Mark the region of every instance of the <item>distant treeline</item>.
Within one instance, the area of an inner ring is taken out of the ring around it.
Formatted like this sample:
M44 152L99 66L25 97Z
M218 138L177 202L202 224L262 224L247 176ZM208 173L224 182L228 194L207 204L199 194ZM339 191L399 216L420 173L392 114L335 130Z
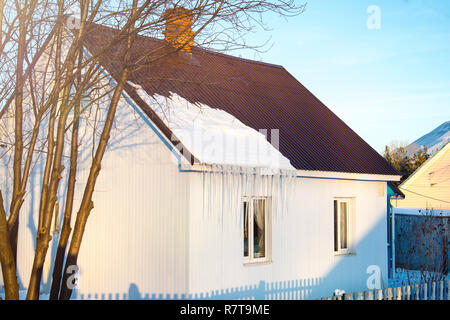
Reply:
M383 155L386 160L391 163L394 168L401 173L402 177L400 183L407 179L412 173L426 161L429 157L428 153L428 148L426 147L422 150L420 150L413 154L408 154L405 146L393 147L386 145L385 150Z

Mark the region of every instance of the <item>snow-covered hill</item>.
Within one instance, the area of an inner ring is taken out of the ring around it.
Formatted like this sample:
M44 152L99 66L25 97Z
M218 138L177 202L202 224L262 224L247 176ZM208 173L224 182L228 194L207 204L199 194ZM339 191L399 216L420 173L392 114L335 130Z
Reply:
M450 141L450 120L442 124L435 129L423 136L418 139L406 147L407 152L411 154L416 152L417 150L422 149L426 146L428 147L428 153L431 155L435 153L441 149L446 143Z

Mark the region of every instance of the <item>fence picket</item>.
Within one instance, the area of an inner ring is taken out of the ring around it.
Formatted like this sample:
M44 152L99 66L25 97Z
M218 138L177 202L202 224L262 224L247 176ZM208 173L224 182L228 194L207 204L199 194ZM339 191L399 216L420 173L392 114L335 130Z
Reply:
M403 287L397 287L397 291L396 300L402 300L403 292Z
M447 300L450 300L450 277L447 282Z
M436 300L436 282L432 282L432 289L431 296L431 300Z
M428 288L427 283L424 283L423 286L423 292L424 292L423 296L423 300L428 300Z
M320 299L323 300L443 300L445 299L450 300L450 279L446 281L443 280L419 284L398 286L399 287L390 287L382 289L361 291L357 292L344 293L340 295L335 295Z
M385 290L385 297L386 295L386 290L387 290L387 300L392 300L392 288L390 288L386 289Z

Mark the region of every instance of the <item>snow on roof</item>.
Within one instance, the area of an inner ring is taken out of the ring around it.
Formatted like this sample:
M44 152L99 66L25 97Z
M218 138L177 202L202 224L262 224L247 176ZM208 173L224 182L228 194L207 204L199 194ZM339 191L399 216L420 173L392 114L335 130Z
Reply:
M154 111L174 135L173 140L178 140L203 164L264 168L275 170L295 170L288 159L279 152L276 147L276 132L271 132L272 142L267 141L265 134L245 125L235 117L223 110L211 107L200 103L194 104L175 93L171 93L168 97L156 94L151 96L139 85L129 82L135 89L138 94Z
M279 130L279 152L290 160L292 166L299 170L389 175L398 176L399 174L391 165L284 68L255 61L246 60L221 53L216 53L194 46L191 55L175 53L164 41L139 34L133 41L131 60L140 66L130 74L129 80L142 86L148 94L154 97L161 96L173 98L175 94L191 102L204 104L212 108L222 110L232 115L246 125L256 130L275 128ZM86 48L94 54L102 53L100 64L114 78L119 78L121 70L122 52L117 46L101 53L118 34L119 30L99 25L92 24L85 40ZM142 102L139 106L148 117L158 116ZM142 100L131 87L127 92L134 101ZM161 122L166 137L172 134L165 124ZM192 163L192 158L187 159Z
M420 150L423 150L425 146L427 146L429 155L433 155L445 146L450 140L450 121L447 121L442 124L428 133L418 139L406 147L406 151L411 154L412 154Z

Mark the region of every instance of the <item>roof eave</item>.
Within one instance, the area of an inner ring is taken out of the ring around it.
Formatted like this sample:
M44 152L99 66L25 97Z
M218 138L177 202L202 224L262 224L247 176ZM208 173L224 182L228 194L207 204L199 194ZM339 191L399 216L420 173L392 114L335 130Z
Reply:
M368 181L388 182L391 181L397 182L401 180L401 175L391 175L371 173L354 173L342 172L324 171L302 170L297 170L297 177L306 178L328 179L345 180Z

